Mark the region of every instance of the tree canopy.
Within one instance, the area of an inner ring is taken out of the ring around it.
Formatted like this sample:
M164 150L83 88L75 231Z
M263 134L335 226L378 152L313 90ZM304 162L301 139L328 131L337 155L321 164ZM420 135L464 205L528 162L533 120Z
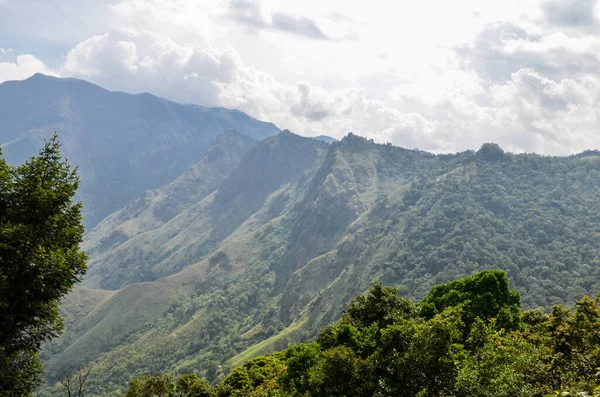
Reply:
M0 155L0 369L0 395L28 395L38 382L42 368L37 355L43 343L60 334L63 324L59 312L59 301L86 272L85 255L79 248L83 232L81 210L83 204L73 202L79 182L76 171L61 155L58 136L54 135L44 146L38 155L19 166L10 166Z
M253 358L229 373L220 383L203 389L206 396L223 397L245 396L262 397L322 397L337 396L356 397L387 396L540 397L562 395L595 396L600 393L598 370L600 366L600 308L595 300L584 296L571 310L556 305L550 314L537 310L520 311L519 293L510 289L506 275L500 270L481 272L465 278L434 287L421 302L413 303L399 296L396 288L375 284L367 294L353 299L340 321L322 330L316 342L291 345L282 352ZM151 378L138 378L131 383L128 395L177 396L175 382L157 394L131 394L142 384L154 385L165 379L164 374Z
M518 291L509 289L509 280L503 271L495 270L488 270L476 274L472 276L433 287L429 293L419 304L422 316L429 319L442 312L447 308L455 306L464 306L463 321L468 330L477 317L484 320L496 319L497 325L508 330L518 329L520 325L520 295Z

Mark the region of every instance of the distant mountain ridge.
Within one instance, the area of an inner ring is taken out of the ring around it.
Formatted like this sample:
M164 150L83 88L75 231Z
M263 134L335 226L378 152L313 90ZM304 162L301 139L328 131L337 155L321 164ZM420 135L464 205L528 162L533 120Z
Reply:
M331 143L339 141L338 139L325 135L321 135L313 137L313 139L319 140L327 143Z
M87 227L91 227L113 212L120 209L147 190L160 187L170 182L199 160L205 150L218 134L226 130L234 130L258 140L281 132L274 124L256 120L239 111L220 108L209 108L193 105L182 105L148 94L133 95L120 92L112 92L82 80L58 78L37 74L23 81L8 81L0 84L0 142L6 159L12 163L20 163L37 152L43 139L49 137L55 131L59 133L64 153L70 162L78 166L81 182L78 196L84 203L84 219Z

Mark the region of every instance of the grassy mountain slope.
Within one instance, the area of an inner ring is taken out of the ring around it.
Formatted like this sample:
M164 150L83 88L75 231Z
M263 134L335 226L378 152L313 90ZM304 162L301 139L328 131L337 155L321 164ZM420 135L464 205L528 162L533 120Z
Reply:
M326 150L327 144L295 135L285 131L276 136L265 140L253 147L244 155L239 164L222 182L219 189L195 203L191 200L179 214L163 224L139 234L135 234L105 250L90 250L90 279L83 284L110 289L116 289L133 282L150 281L178 271L201 260L215 250L220 243L244 224L245 233L258 227L270 219L279 215L294 193L287 192L284 185L294 183L304 186L310 181L310 175L303 175L318 165ZM276 192L272 203L266 199ZM172 189L171 184L163 189ZM174 184L180 183L178 178Z
M233 131L228 131L220 134L202 156L201 160L168 185L147 192L121 210L106 218L92 230L86 234L83 248L89 256L86 286L102 282L103 277L101 270L106 274L112 267L121 265L118 259L113 261L112 257L120 257L112 253L133 237L159 228L215 191L227 176L239 163L244 154L257 142L251 138ZM137 281L156 279L151 273L144 276L128 274L134 271L135 267L130 266L118 275L121 285L129 283L134 276Z
M86 226L91 227L113 212L120 209L147 190L167 184L199 160L203 152L218 134L225 130L235 130L259 140L280 132L273 124L257 121L239 111L178 104L148 94L132 95L120 92L111 92L81 80L56 78L37 74L26 80L0 83L0 143L7 161L17 164L37 152L42 140L57 131L60 135L66 157L74 164L78 165L81 182L79 196L85 204L84 215Z
M269 245L283 245L285 237L276 231L281 229L281 213L287 212L302 197L327 151L327 144L284 132L255 145L244 157L239 165L223 182L220 189L158 228L136 236L119 248L123 253L129 244L143 244L150 252L147 257L169 250L170 244L180 244L172 250L174 255L191 265L179 273L151 282L130 284L113 293L106 300L100 301L84 316L74 319L66 309L65 314L69 319L66 335L46 348L44 355L49 373L56 377L69 366L87 360L99 360L97 377L92 381L104 386L109 378L121 387L132 374L160 370L165 367L176 368L203 365L207 371L216 371L218 363L273 333L276 329L263 330L257 329L274 296L271 290L275 283L275 273L268 267ZM86 299L90 289L76 289L79 299ZM161 236L164 230L180 230L174 235ZM218 248L209 250L206 240Z
M255 146L217 191L193 207L197 217L187 210L160 228L170 226L170 244L158 247L154 255L170 250L164 264L189 254L191 266L176 274L152 282L128 285L99 303L47 351L46 362L52 376L81 359L96 360L98 371L92 380L92 390L115 391L133 375L158 371L187 372L194 371L212 379L251 356L287 347L288 342L311 338L321 326L336 320L350 298L366 291L375 280L399 285L403 294L420 299L432 285L488 268L506 269L528 308L569 301L600 291L600 214L597 203L600 198L600 156L593 152L565 158L507 154L491 143L476 151L441 156L379 144L352 135L327 147L314 147L299 137L283 134ZM290 152L307 144L314 153L312 161L302 162L305 155ZM251 179L250 168L264 171L263 177ZM134 237L132 241L150 236L151 232ZM207 244L211 236L219 236L213 245ZM210 209L219 209L215 217L209 217ZM285 177L272 174L278 168ZM175 245L188 240L186 247Z

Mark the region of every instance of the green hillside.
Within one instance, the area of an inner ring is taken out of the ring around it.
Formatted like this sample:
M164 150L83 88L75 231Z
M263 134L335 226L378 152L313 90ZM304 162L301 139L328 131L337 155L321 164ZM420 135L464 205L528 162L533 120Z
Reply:
M485 396L504 397L597 396L600 391L600 382L597 371L600 364L600 342L598 338L600 311L598 303L588 297L579 298L572 310L557 304L549 314L538 310L520 310L520 293L510 287L505 273L497 270L487 270L462 279L434 286L424 299L415 303L398 295L398 289L375 283L367 294L353 298L338 322L322 329L314 342L290 345L281 352L253 358L243 363L212 387L193 373L176 378L169 374L139 377L131 381L127 393L127 397L141 397L150 393L188 397L202 396L209 397L318 397L341 396L349 397L392 396L480 397Z
M91 290L77 290L78 296L63 305L68 324L65 336L48 346L43 354L51 383L70 365L91 361L96 362L90 383L90 393L110 395L123 387L134 376L158 372L182 373L195 372L212 381L252 356L284 349L289 343L316 337L321 328L337 320L351 298L366 292L375 281L398 285L402 295L421 300L434 285L490 268L506 270L526 309L571 303L586 294L595 295L600 289L598 270L600 262L600 157L593 152L569 157L546 157L530 154L505 154L497 145L485 144L480 150L441 156L377 143L352 135L330 145L286 132L255 145L216 190L158 227L135 236L120 244L112 256L122 262L98 261L95 284L115 289L128 283L120 271L131 267L169 276L148 282L127 285L118 291L102 293L103 299L89 297ZM75 318L71 315L78 300L88 300L93 307Z
M147 192L124 208L108 217L86 234L83 248L89 256L88 269L85 286L99 285L106 288L116 288L137 281L149 281L178 270L177 266L172 266L170 271L152 270L147 260L140 260L136 265L127 255L122 255L120 247L137 236L160 228L189 208L201 201L216 190L227 176L239 163L246 152L256 143L254 139L234 131L228 131L220 134L204 153L201 160L168 185Z

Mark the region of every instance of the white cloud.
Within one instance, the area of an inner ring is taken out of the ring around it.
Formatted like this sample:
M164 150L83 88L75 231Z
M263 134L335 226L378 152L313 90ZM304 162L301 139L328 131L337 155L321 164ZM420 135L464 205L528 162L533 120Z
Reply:
M109 76L117 76L124 79L128 75L132 75L137 72L139 60L137 54L137 45L133 41L117 39L114 34L107 33L102 35L94 36L80 43L72 50L68 54L61 70L62 74L89 78Z
M596 29L597 17L595 3L587 0L572 0L570 9L555 1L515 0L491 4L468 0L444 4L430 0L391 11L379 0L365 4L336 0L326 3L296 0L251 2L243 1L225 2L214 0L117 0L108 7L110 17L104 21L105 30L80 42L65 55L58 74L91 80L108 88L136 92L147 91L181 102L231 107L304 135L331 135L339 138L350 131L384 142L435 151L453 151L473 148L492 140L509 150L564 154L600 146L600 138L594 133L598 122L600 34ZM52 73L40 60L30 55L11 56L0 64L0 79L25 77L35 71ZM331 39L348 36L353 40Z
M0 83L9 80L21 80L27 78L36 73L41 73L49 75L55 75L55 72L46 67L42 61L30 54L24 54L13 57L12 50L0 48Z
M600 78L589 76L574 79L568 78L556 80L547 77L532 69L522 69L512 75L510 82L492 87L491 91L494 107L505 122L507 132L513 130L521 136L514 136L514 141L521 141L529 144L522 150L532 150L555 154L578 151L586 148L600 146L600 140L593 128L600 118L600 110L597 105L600 98ZM526 139L527 135L531 137L529 142Z
M189 44L178 44L169 39L143 32L132 33L115 31L91 38L81 43L68 53L64 65L60 71L61 75L88 79L111 89L123 89L135 92L143 92L147 91L179 101L213 105L217 102L219 94L215 82L227 82L231 80L242 62L235 51L226 49L219 51L201 49Z

